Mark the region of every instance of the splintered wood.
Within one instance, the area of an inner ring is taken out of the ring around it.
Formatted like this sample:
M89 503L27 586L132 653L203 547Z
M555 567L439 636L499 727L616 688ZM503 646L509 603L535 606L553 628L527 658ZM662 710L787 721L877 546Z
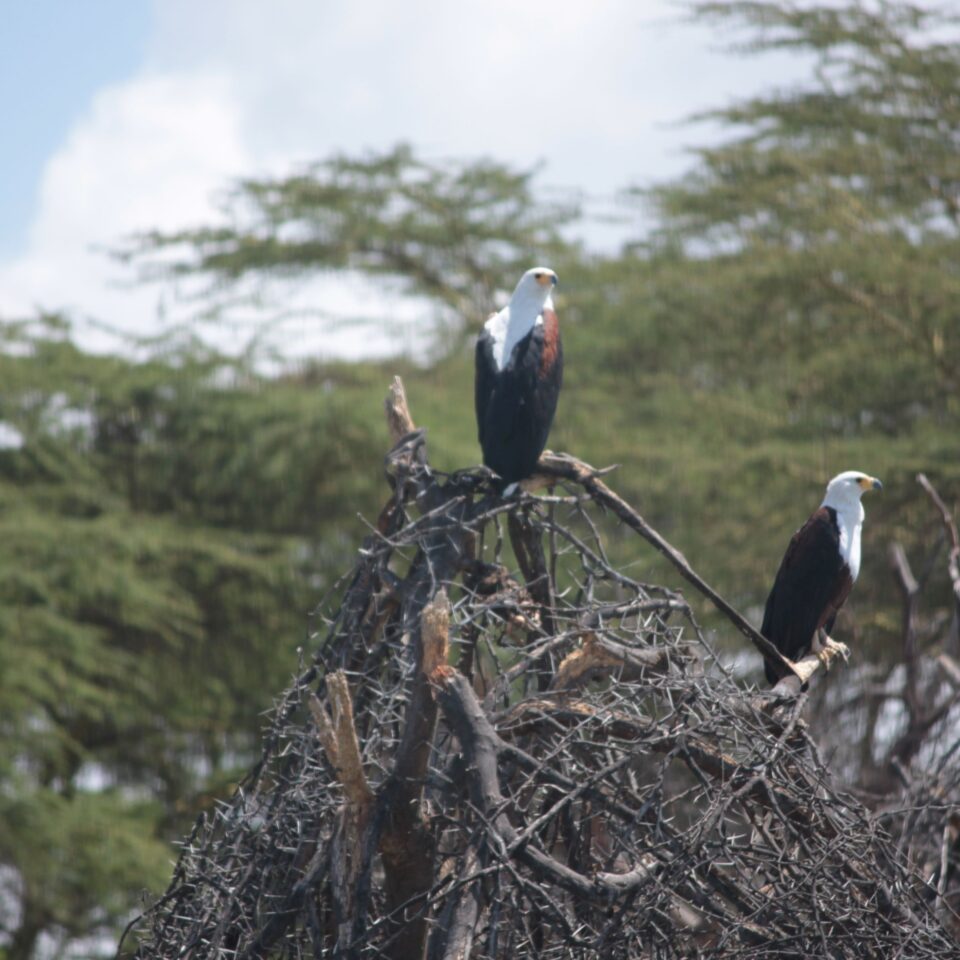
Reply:
M421 662L421 670L428 677L433 678L439 668L446 665L449 653L450 604L445 590L440 590L434 599L421 613L421 641L422 645Z
M363 771L359 744L354 724L353 711L347 679L341 670L327 677L327 687L328 701L333 714L331 718L325 705L312 692L307 699L308 707L317 725L318 733L329 761L337 774L348 800L359 805L368 804L372 794Z
M395 446L403 437L416 429L409 410L404 386L400 377L394 377L385 400L384 404L391 446Z

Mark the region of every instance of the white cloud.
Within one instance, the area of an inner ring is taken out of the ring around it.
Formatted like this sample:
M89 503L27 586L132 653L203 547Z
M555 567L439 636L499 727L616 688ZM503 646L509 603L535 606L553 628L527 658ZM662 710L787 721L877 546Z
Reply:
M551 181L603 192L615 190L633 177L664 176L677 165L672 150L681 138L675 131L652 130L650 125L672 122L724 92L724 73L739 73L737 62L705 54L706 31L679 26L671 0L594 0L587 2L468 0L454 4L431 0L369 0L362 4L283 0L268 5L250 0L210 0L197 15L190 0L162 0L149 60L161 69L179 69L210 61L231 74L244 104L244 132L259 160L269 161L410 140L434 155L488 154L527 166L546 160ZM694 50L697 70L684 69L683 60ZM700 101L691 104L688 98L699 76Z
M545 161L544 182L580 188L591 195L611 196L619 187L678 174L684 165L680 147L694 136L673 124L693 111L759 88L800 73L797 63L786 55L757 63L711 53L708 31L676 24L676 7L668 0L565 0L466 0L457 4L428 0L317 3L313 0L207 0L155 0L153 33L141 74L100 92L48 164L25 254L0 265L0 314L21 313L36 305L91 315L123 329L156 333L159 289L115 285L131 276L94 248L114 246L125 234L153 228L170 229L209 222L217 215L211 198L236 175L283 171L296 162L341 150L382 149L406 139L433 157L489 155L523 167ZM358 293L356 282L325 279L300 290L296 303L336 303L363 314L411 312L394 297ZM352 354L384 349L366 332L347 330L309 339L309 349ZM595 239L610 240L596 227ZM235 335L224 327L223 341Z
M797 59L785 53L758 60L719 53L717 32L680 21L681 7L673 0L477 0L420 0L317 3L313 0L207 0L199 14L193 0L161 0L149 62L166 71L211 62L231 75L244 107L244 134L259 162L320 155L334 149L354 150L408 139L433 155L469 156L484 153L525 166L547 161L547 180L596 192L612 192L632 180L676 175L683 162L679 150L696 135L676 125L690 113L798 76Z
M210 216L210 191L249 166L251 159L239 137L240 108L232 97L228 78L196 74L176 76L146 76L102 92L95 100L90 111L46 169L41 195L41 211L56 211L56 217L37 222L30 239L41 245L54 245L61 229L102 239L151 224L168 228Z
M58 152L49 161L43 175L39 203L24 255L0 265L0 314L23 314L35 306L88 314L125 328L125 318L135 315L140 332L154 319L157 291L122 289L115 285L130 276L103 253L132 232L153 227L168 229L208 221L216 215L211 196L230 178L250 168L251 160L239 137L239 111L224 77L197 74L189 76L144 76L100 92Z

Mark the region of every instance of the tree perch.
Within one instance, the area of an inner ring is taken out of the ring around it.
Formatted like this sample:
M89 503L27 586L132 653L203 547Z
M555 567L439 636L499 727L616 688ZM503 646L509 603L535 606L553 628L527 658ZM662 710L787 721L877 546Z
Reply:
M956 946L946 926L957 889L953 842L944 847L944 808L959 794L943 776L927 791L935 800L902 799L882 824L832 781L799 717L804 700L789 703L784 722L757 707L727 671L708 668L713 654L687 604L668 588L641 584L610 564L591 512L595 506L620 518L667 558L766 655L769 644L584 463L554 454L544 458L552 479L580 485L577 497L553 497L546 512L528 495L504 499L492 491L482 470L437 475L427 461L425 431L415 429L398 380L387 403L392 447L385 461L390 494L339 593L319 610L315 664L282 694L260 760L229 801L215 808L185 846L169 889L140 925L139 960L256 960L268 956L411 960L555 958L559 960L641 960L653 956L887 958L943 960ZM449 663L451 640L475 645L489 675L489 694L481 703L467 678ZM479 548L482 527L496 517L517 529L519 573L508 569L499 540ZM822 662L813 654L780 682L797 688ZM528 646L515 647L504 629L519 614L528 625ZM933 867L910 858L921 837ZM302 720L305 700L314 722Z

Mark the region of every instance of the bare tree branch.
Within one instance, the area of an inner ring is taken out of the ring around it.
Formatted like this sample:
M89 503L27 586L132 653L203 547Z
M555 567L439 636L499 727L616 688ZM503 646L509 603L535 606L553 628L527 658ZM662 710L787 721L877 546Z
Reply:
M669 560L685 579L693 585L716 606L744 636L752 642L763 656L776 662L781 662L793 671L794 664L782 655L771 642L754 627L727 601L698 574L693 569L681 552L674 547L656 531L630 506L598 479L598 473L590 466L570 456L544 455L538 466L538 472L552 478L561 478L577 482L589 492L595 501L610 510L620 519L644 538Z
M940 513L950 545L948 560L948 571L951 582L956 605L955 614L960 620L960 536L952 514L936 490L924 474L920 473L916 478L918 482L928 494Z

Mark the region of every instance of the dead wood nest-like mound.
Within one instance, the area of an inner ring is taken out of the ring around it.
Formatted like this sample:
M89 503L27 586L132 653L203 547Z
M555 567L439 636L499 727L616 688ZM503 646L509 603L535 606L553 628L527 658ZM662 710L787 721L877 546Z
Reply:
M440 958L827 957L944 958L958 949L944 922L944 896L872 814L836 789L800 717L804 695L764 696L745 690L724 671L680 592L638 581L610 566L595 523L600 510L612 514L660 551L756 645L765 643L592 469L572 458L546 455L540 465L553 488L549 496L497 497L479 470L440 477L427 464L424 432L414 430L398 382L387 402L395 445L386 460L391 495L334 600L319 613L315 660L278 702L260 761L228 802L200 821L187 841L168 892L139 920L127 941L141 958L347 957ZM943 809L926 830L944 828Z

